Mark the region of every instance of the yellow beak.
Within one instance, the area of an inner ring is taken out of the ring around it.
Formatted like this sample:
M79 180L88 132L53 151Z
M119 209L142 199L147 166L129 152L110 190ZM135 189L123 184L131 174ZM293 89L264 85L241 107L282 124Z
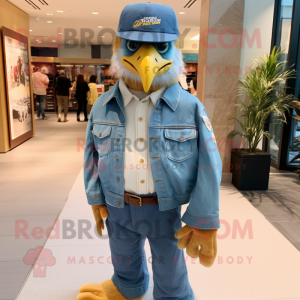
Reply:
M125 56L122 57L122 62L124 66L136 75L140 76L143 86L145 92L148 92L150 88L155 77L166 73L171 68L173 64L173 60L167 60L163 58L152 44L144 43L138 50L136 53L129 57Z

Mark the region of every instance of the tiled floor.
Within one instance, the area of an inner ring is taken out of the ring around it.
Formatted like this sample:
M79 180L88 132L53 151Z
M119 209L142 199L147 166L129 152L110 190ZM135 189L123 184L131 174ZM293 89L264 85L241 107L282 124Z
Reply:
M300 299L300 288L299 284L300 272L300 253L287 239L271 225L259 211L255 208L229 183L222 183L220 190L220 210L222 222L218 235L218 255L212 268L206 268L200 265L198 259L192 259L185 256L186 265L188 270L190 283L195 295L195 300L267 300ZM47 267L45 277L40 277L37 272L31 272L17 300L39 300L43 299L52 300L75 300L80 286L86 283L98 283L108 279L112 276L113 272L109 242L107 238L107 231L105 227L102 238L96 235L94 229L94 225L88 227L90 236L77 234L78 222L84 220L88 224L94 224L94 219L92 211L86 204L86 199L81 171L71 191L66 204L60 215L60 223L66 219L74 221L75 227L75 233L71 239L63 238L62 225L57 239L48 239L45 245L45 249L50 252L55 259L55 264ZM145 247L146 259L150 277L149 288L142 300L153 300L153 287L152 256L149 244L146 239ZM237 228L245 228L246 223L248 230L237 233ZM186 204L182 208L182 215L186 211Z
M82 146L84 142L86 123L77 123L75 114L69 115L70 123L57 123L55 115L47 114L51 117L48 121L36 120L36 136L6 154L0 154L0 291L0 300L11 300L15 299L29 271L31 266L24 264L23 259L28 250L44 244L46 240L46 232L36 235L34 231L37 227L46 228L53 226L56 218L63 208L70 191L82 167L82 161L83 151ZM262 212L271 223L278 230L300 250L300 179L292 174L273 174L270 180L270 189L264 192L250 191L242 193L258 210ZM16 227L23 227L28 236L24 237L21 232L19 239ZM230 194L237 198L241 195L231 187ZM74 208L81 212L82 206ZM223 201L223 207L227 208L226 201ZM72 197L85 197L81 195L72 195ZM66 217L72 218L72 214Z
M265 191L242 191L242 193L271 223L279 231L300 251L300 176L292 173L285 173L273 172L270 177L269 190Z
M77 123L75 114L69 114L69 122L56 123L56 114L47 114L50 118L46 120L36 120L36 136L5 154L0 153L0 291L0 299L10 300L15 299L24 281L31 266L24 264L23 259L28 250L44 244L46 240L46 234L35 235L31 230L38 227L45 228L53 226L55 220L62 209L69 193L82 167L83 150L79 145L85 137L85 130L87 123L82 122ZM16 232L16 227L28 226L26 238ZM15 225L18 221L22 225Z

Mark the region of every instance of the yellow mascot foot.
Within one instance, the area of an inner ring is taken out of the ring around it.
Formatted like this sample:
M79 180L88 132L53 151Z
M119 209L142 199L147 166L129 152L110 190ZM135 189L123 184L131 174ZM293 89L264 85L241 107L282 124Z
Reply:
M86 284L80 287L79 292L80 290L80 294L77 296L77 300L129 300L123 296L118 290L117 288L112 281L113 280L107 280L99 284ZM141 300L143 296L141 296L141 297L133 299L134 300Z

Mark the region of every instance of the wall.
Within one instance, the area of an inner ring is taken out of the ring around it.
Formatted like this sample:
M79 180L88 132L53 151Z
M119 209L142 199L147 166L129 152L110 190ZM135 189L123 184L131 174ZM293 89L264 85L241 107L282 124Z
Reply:
M246 42L244 50L242 49L240 66L244 73L246 67L250 67L254 59L259 55L270 53L271 45L271 41L273 24L274 4L274 0L246 0L245 2L244 23L244 27L248 32L251 37L256 28L260 29L259 30L261 42L261 47L256 43L250 48ZM240 125L235 121L235 130L242 132ZM240 119L241 113L237 108L236 114L236 118ZM240 142L241 140L239 136L237 136L237 140ZM262 149L262 141L259 146L259 148Z
M7 0L0 0L0 32L1 36L0 41L0 152L6 152L9 150L8 121L7 116L6 95L6 91L5 76L3 56L2 37L2 27L5 27L15 31L22 29L22 34L27 35L23 33L24 32L29 32L29 15L15 6ZM34 120L33 122L33 129L34 127Z
M83 58L88 59L92 58L92 50L90 45L85 45L83 49L79 44L76 48L68 48L68 45L60 45L60 47L58 47L58 57L67 58ZM101 44L101 52L100 50L101 55L100 59L110 59L112 54L112 47L110 46L102 46Z
M58 49L58 57L69 58L91 58L91 46L89 45L85 45L84 48L81 48L80 45L75 48L68 48L68 45L60 45L60 47Z
M204 105L214 130L223 164L223 181L231 181L230 165L231 147L227 142L227 137L230 131L234 130L234 121L229 119L235 116L236 109L235 105L237 100L237 88L239 76L234 70L240 65L241 57L241 50L240 43L234 40L241 41L241 35L244 22L244 0L202 0L201 6L200 31L202 34L199 49L197 95L199 99ZM227 31L228 28L238 34L226 33L223 36L221 33ZM205 30L210 30L210 34L204 34ZM222 38L220 43L220 36Z
M112 53L112 46L109 45L105 46L107 45L103 46L102 44L101 49L101 59L111 59Z

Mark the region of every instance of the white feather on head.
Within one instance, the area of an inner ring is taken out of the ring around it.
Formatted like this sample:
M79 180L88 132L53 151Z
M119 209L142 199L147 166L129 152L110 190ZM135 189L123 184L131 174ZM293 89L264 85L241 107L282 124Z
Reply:
M124 56L122 48L120 47L121 43L121 38L116 37L113 48L113 54L111 60L111 66L109 72L110 75L118 79L123 79L128 87L138 91L143 91L143 87L141 79L139 76L133 73L122 64L122 56ZM181 51L177 47L176 42L174 42L175 45L172 60L173 60L173 64L169 71L164 74L155 77L151 86L150 92L156 91L163 87L168 87L175 83L179 81L179 77L181 73L185 73L185 65L183 61Z

